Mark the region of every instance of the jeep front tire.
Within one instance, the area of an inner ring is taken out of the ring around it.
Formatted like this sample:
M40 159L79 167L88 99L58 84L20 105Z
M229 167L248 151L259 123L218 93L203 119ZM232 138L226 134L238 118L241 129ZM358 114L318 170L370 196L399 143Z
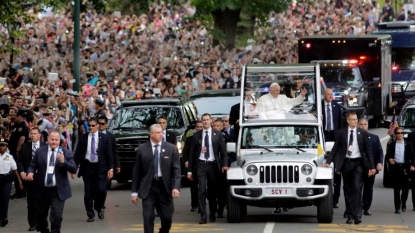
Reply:
M317 182L320 185L328 185L329 189L328 194L324 197L318 200L317 201L317 217L318 223L331 223L333 220L333 190L332 181L330 180L322 180Z
M241 203L241 201L234 197L233 197L229 187L227 198L227 221L230 223L240 223L245 215L246 215L246 204Z

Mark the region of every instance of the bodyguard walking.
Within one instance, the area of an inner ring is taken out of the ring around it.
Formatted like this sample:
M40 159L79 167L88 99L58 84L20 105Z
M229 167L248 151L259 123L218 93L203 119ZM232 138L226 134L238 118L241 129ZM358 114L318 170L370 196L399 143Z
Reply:
M169 233L172 223L172 217L174 210L174 206L173 199L178 198L180 194L181 171L178 153L175 146L162 140L163 137L162 128L159 124L154 124L149 128L150 141L139 146L134 167L131 194L131 200L133 204L137 205L140 199L142 199L143 214L144 220L144 233L154 233L154 221L155 217L154 208L158 209L161 223L160 233Z
M70 184L68 178L68 173L76 173L76 166L71 152L65 148L59 147L60 141L60 133L57 131L51 131L48 137L48 146L44 146L37 149L28 169L27 181L34 181L34 194L36 206L37 224L37 231L44 233L60 233L63 216L64 202L72 196ZM50 208L50 217L51 231L49 231L47 219L49 210Z
M395 214L400 214L400 208L404 213L406 210L406 202L408 197L409 187L409 172L415 170L415 156L413 148L411 142L404 140L403 133L403 128L397 126L394 130L396 140L389 144L385 158L388 161L390 170L393 178L394 188L394 196Z
M357 224L361 223L362 207L362 194L363 176L370 176L374 175L376 171L375 169L368 138L367 131L357 128L358 122L357 116L355 112L348 112L347 117L348 127L340 130L338 138L336 140L331 152L323 166L325 167L329 167L331 162L334 162L335 172L340 173L343 177L347 219L346 223L351 224L353 223Z
M369 138L369 142L371 149L372 155L376 169L376 175L383 169L383 158L384 156L382 147L378 136L374 134L367 132ZM363 181L363 214L369 216L372 214L370 210L373 198L373 188L375 179L375 175L371 176L364 176ZM359 120L359 128L363 129L368 131L368 120L363 118Z
M224 139L222 133L211 128L211 118L210 114L206 113L202 115L203 130L196 132L193 137L193 141L190 149L188 176L191 181L193 178L193 173L197 173L199 188L199 205L201 209L201 217L199 224L207 224L206 201L206 197L208 198L210 215L209 216L211 223L216 221L218 191L216 187L218 187L219 183L220 172L224 173L228 169L228 158Z

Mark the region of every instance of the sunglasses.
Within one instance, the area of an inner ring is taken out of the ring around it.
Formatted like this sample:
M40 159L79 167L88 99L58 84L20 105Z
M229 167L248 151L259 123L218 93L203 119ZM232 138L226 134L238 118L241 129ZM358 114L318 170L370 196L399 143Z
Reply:
M222 120L222 122L228 122L228 120Z
M6 144L0 144L0 147L6 147Z
M107 123L97 123L101 126L102 126L106 124Z
M396 132L395 134L397 135L402 134L404 133L402 132Z
M89 127L95 127L96 125L97 124L94 125L88 124Z

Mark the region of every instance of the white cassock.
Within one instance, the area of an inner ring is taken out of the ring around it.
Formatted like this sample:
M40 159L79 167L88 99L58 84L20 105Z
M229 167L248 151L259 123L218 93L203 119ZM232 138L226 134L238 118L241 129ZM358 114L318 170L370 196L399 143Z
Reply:
M284 95L278 95L275 99L271 94L267 94L262 96L258 99L256 109L259 115L259 119L285 119L285 114L289 112L293 108L291 107L301 104L304 100L306 98L300 95L295 98L289 98Z

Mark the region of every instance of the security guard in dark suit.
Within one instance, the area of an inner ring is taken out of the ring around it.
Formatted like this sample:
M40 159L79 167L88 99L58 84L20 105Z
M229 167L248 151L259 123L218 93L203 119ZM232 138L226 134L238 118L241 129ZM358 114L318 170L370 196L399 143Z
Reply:
M23 185L19 175L18 175L16 162L11 154L7 153L8 140L2 138L0 141L0 226L5 227L8 223L8 207L10 196L11 188L12 190L13 173L17 178L19 185L19 189L21 190L23 189Z

